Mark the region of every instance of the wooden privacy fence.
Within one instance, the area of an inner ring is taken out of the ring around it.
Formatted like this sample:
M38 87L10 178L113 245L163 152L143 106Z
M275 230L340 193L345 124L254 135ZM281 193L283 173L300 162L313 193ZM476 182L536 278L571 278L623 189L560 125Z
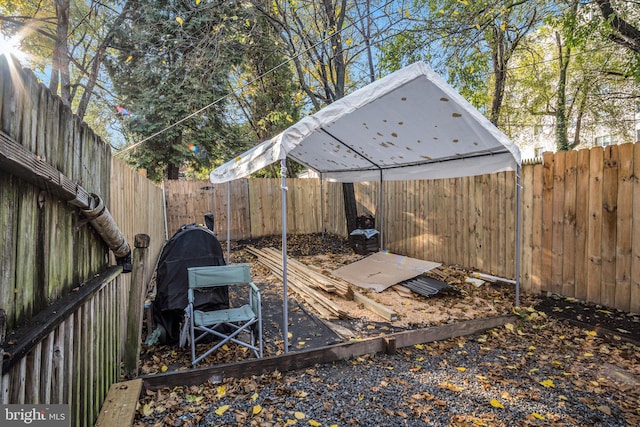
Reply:
M549 291L629 311L640 312L640 144L625 144L544 155L542 164L524 165L522 169L521 280L522 290L534 293ZM355 183L358 214L376 213L376 225L382 231L386 250L417 258L453 264L507 278L516 278L516 176L512 171L481 176L423 181L391 181L383 183L383 215L378 215L379 183ZM204 214L213 212L216 218L215 231L221 241L227 237L227 188L231 194L231 240L281 234L281 192L279 179L244 179L214 186L206 181L165 183L169 216L169 229L172 234L181 223L202 222ZM318 179L287 179L287 227L289 233L320 233L324 222L325 231L345 236L346 232L341 183L322 183L322 198Z
M84 285L79 294L67 299L57 309L66 313L62 317L45 309L41 314L56 318L54 322L46 333L25 337L34 340L34 346L7 372L3 374L0 392L0 402L15 404L70 404L70 426L93 426L110 385L121 378L120 365L123 350L122 345L126 330L126 316L128 304L129 290L123 282L120 267L114 267Z
M38 81L34 74L0 55L0 349L7 351L2 360L0 404L70 404L71 426L93 425L110 384L120 380L127 312L131 303L129 295L132 279L131 274L120 274L122 267L112 266L113 256L105 243L68 194L99 194L127 241L132 242L135 234L146 233L151 239L148 264L153 265L165 240L162 189L111 156L111 149ZM147 282L152 272L150 268L144 276Z

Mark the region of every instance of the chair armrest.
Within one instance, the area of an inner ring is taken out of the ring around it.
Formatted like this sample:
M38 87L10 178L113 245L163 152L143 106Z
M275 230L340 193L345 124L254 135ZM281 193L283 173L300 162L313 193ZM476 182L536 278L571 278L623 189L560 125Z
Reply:
M248 282L250 289L250 303L252 308L257 316L261 311L261 298L260 291L256 284L252 282Z

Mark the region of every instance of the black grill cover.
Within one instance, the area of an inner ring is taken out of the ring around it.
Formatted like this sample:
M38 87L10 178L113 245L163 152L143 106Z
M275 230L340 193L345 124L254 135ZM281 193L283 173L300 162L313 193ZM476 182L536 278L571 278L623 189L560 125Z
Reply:
M188 275L187 268L203 266L217 266L225 264L221 245L213 233L208 228L195 224L182 226L165 245L160 255L156 275L156 297L153 303L153 315L156 325L161 326L164 330L160 337L160 344L173 344L178 342L181 322L183 321L184 310L188 302ZM195 309L204 310L224 309L229 307L229 298L227 286L196 292Z

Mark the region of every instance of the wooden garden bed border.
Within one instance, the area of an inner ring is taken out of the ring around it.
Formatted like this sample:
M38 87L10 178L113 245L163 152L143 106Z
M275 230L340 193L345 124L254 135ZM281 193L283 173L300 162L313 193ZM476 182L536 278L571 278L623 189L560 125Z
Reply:
M489 329L501 326L515 321L517 317L513 315L507 315L487 318L475 319L421 329L404 331L366 339L295 352L261 359L253 359L235 363L143 376L143 389L156 390L166 387L187 386L202 384L210 380L218 382L225 378L258 375L277 370L281 372L307 368L319 364L325 364L373 353L385 352L391 354L398 348L474 334Z

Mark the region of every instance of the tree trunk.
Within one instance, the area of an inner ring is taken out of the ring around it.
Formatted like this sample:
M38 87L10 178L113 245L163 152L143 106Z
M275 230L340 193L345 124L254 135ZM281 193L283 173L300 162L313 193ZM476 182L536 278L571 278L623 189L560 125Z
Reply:
M168 164L167 169L167 179L170 180L178 180L179 178L179 166L171 163L172 164Z
M348 234L357 228L357 210L354 187L353 183L342 183L343 191L343 195L345 214L346 221Z
M53 54L53 69L57 72L52 74L52 78L50 84L50 88L54 93L58 94L58 83L60 86L60 95L63 105L70 107L71 101L69 66L70 61L67 46L69 19L70 0L56 0L55 2L57 19L55 48Z
M559 74L557 99L555 115L556 121L556 147L558 151L565 151L569 150L566 108L566 96L567 72L569 61L571 51L569 47L563 48L563 43L559 33L556 33L556 40L558 48Z

